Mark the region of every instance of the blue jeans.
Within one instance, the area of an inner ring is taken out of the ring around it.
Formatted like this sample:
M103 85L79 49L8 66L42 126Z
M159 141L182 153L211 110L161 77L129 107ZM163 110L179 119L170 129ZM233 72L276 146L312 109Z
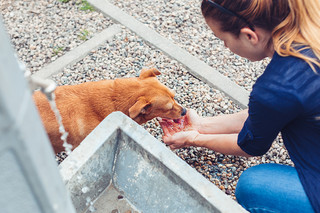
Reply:
M235 193L238 202L248 211L254 213L260 213L264 212L273 213L297 213L313 213L314 211L299 179L298 174L295 168L290 166L275 164L263 164L249 168L243 172L239 179Z

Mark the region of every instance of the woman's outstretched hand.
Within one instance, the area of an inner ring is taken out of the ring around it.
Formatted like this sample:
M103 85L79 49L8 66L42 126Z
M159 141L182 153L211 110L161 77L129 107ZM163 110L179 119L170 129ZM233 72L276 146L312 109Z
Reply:
M195 139L199 134L200 123L201 117L197 114L195 110L189 109L186 115L180 119L173 120L163 119L159 121L162 128L164 134L163 136L163 140L165 144L169 145L171 149L175 149L192 146Z
M238 113L213 117L200 117L195 110L189 109L186 115L180 119L172 120L164 119L160 120L160 124L163 130L163 141L172 149L177 149L190 146L203 147L228 155L234 155L251 157L239 147L237 143L238 134L242 127L248 115L247 110L242 111Z

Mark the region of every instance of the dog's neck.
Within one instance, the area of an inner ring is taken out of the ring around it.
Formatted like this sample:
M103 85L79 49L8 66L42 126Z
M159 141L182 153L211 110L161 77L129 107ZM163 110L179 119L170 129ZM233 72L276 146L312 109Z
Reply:
M108 80L102 81L101 84L93 84L94 88L90 91L99 94L99 99L91 100L92 104L95 109L96 113L103 119L113 111L120 111L129 116L129 110L131 106L133 106L137 99L138 99L142 89L141 84L137 78L122 78L124 79ZM107 99L109 102L111 99L111 103L106 103Z

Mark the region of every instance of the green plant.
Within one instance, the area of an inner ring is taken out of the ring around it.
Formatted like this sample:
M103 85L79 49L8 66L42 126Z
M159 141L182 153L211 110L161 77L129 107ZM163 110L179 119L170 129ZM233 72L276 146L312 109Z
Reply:
M80 6L81 4L80 10L85 11L94 11L94 7L87 2L87 0L83 0L79 1Z
M83 40L85 40L83 41L88 40L88 35L90 34L88 30L84 29L85 30L80 31L79 35L79 39Z
M65 50L64 49L63 47L55 46L54 48L53 46L53 51L54 55L57 55L61 52Z

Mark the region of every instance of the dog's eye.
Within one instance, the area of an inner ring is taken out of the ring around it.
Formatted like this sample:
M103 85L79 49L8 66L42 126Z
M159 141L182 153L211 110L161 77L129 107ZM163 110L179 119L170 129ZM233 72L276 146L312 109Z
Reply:
M169 110L173 108L175 106L171 103L168 103L163 106L165 108L163 109L168 109Z

